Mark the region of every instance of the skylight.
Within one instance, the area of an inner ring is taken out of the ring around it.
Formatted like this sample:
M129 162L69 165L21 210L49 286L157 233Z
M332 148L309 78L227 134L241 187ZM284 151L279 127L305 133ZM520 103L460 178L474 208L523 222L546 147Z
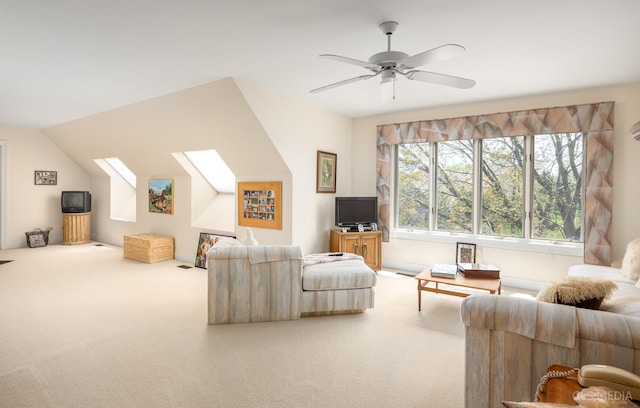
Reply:
M215 150L205 150L185 152L184 153L194 166L213 188L219 193L235 193L235 176L230 169Z
M135 189L136 187L136 176L119 158L115 157L107 158L104 159L123 179L130 185Z

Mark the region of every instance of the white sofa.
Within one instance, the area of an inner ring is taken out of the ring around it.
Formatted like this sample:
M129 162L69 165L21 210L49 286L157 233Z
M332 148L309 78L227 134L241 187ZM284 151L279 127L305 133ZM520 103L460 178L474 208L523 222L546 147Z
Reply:
M366 265L361 257L346 254L342 257L308 256L306 261L299 246L272 246L266 245L248 246L234 244L226 246L214 246L207 255L208 269L208 324L260 322L298 319L304 315L361 312L374 306L376 273Z
M620 269L600 266L578 265L570 268L569 275L613 280L618 286L609 299L605 300L599 311L508 296L474 295L463 300L461 311L462 320L465 326L465 406L471 408L503 407L502 401L533 401L536 387L548 367L557 364L573 367L596 363L616 366L640 375L640 282L624 277Z

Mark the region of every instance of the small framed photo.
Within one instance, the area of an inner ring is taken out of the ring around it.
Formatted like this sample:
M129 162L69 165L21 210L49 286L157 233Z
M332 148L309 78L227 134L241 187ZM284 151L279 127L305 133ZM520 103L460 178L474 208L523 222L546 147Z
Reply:
M456 252L456 264L463 263L476 263L476 244L458 242Z
M207 269L207 258L206 256L210 248L222 238L224 237L231 238L235 239L237 237L233 235L227 235L212 233L201 232L199 238L198 245L196 251L195 263L195 267Z
M34 185L57 185L57 171L51 171L36 170L34 173Z
M320 151L317 152L317 182L316 193L336 193L336 181L337 159L337 154Z

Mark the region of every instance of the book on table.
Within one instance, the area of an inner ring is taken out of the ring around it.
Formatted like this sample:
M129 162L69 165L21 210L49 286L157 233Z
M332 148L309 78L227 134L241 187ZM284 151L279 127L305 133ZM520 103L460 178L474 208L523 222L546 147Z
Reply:
M498 268L493 265L488 264L472 263L458 263L457 266L457 270L466 278L473 278L496 279L500 279L500 272Z
M452 278L456 278L457 270L456 265L450 264L434 264L431 268L431 276L433 277Z

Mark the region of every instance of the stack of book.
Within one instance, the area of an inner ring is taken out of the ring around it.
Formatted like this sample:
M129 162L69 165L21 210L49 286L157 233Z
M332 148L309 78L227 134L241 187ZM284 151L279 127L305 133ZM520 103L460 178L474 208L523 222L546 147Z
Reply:
M459 263L457 266L457 271L461 273L465 278L473 278L496 279L500 279L500 273L499 269L492 265L475 263Z
M450 264L434 264L431 268L431 277L452 278L456 278L457 270L456 265Z

